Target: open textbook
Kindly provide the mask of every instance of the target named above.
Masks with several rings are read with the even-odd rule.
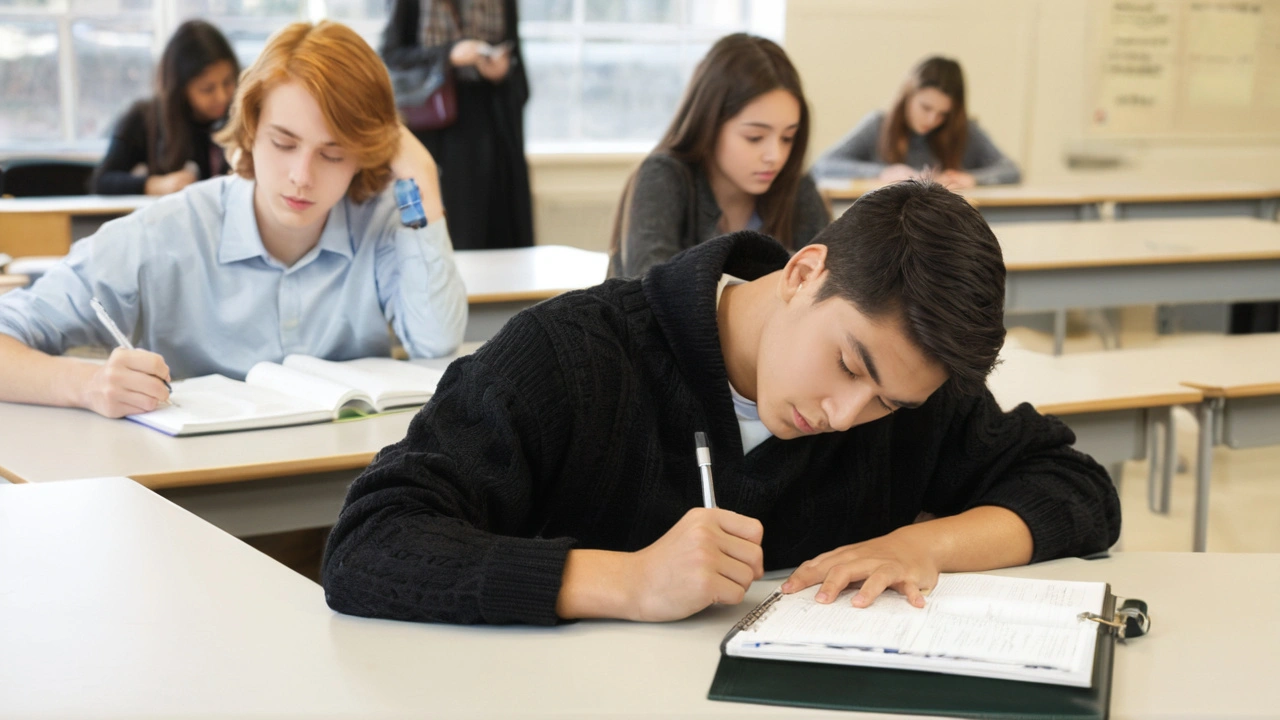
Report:
[[[210,375],[174,382],[171,397],[173,404],[145,414],[131,415],[130,419],[170,435],[179,436],[321,422],[422,405],[432,396],[443,371],[389,358],[367,358],[338,362],[302,355],[288,355],[282,363],[260,362],[252,367],[243,382],[220,375]]]
[[[866,609],[853,608],[849,602],[854,590],[847,590],[828,605],[814,601],[819,585],[787,596],[776,591],[732,629],[722,645],[724,655],[912,670],[1083,687],[1091,686],[1099,624],[1080,617],[1082,613],[1102,613],[1108,590],[1106,583],[1041,580],[977,574],[942,574],[923,608],[912,607],[903,596],[889,590]]]

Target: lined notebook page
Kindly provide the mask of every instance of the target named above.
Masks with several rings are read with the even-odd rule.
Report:
[[[922,609],[911,606],[903,596],[888,590],[868,608],[853,608],[849,602],[855,590],[845,590],[832,604],[818,604],[814,599],[818,586],[779,599],[754,625],[731,638],[731,654],[804,658],[809,647],[824,657],[844,654],[851,664],[907,664],[919,668],[936,661],[940,672],[948,660],[974,661],[1002,666],[1048,668],[1075,673],[1083,672],[1092,660],[1097,628],[1094,623],[1077,619],[1080,612],[1101,612],[1106,584],[1010,578],[987,575],[943,575]]]

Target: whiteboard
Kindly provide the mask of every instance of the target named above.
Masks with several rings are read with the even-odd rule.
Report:
[[[1243,140],[1280,139],[1280,0],[1094,0],[1091,27],[1090,101],[1086,106],[1085,133],[1097,137]]]

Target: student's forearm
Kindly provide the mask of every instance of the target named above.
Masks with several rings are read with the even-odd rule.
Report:
[[[29,347],[12,337],[0,333],[0,400],[14,402],[69,407],[85,407],[83,391],[95,370],[94,365],[70,358],[54,357]]]
[[[575,549],[569,551],[566,561],[562,584],[556,605],[556,614],[564,619],[611,618],[630,618],[629,606],[631,599],[626,589],[628,577],[625,553],[596,550]]]
[[[954,516],[939,518],[903,527],[890,534],[898,536],[904,541],[927,549],[939,572],[957,572],[980,571],[1028,564],[1034,548],[1030,530],[1018,515],[1007,509],[994,506],[980,506]]]

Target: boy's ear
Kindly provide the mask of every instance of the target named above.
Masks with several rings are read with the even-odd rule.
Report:
[[[811,244],[802,248],[793,255],[784,268],[781,286],[783,300],[788,301],[799,292],[805,292],[811,295],[823,284],[827,270],[825,264],[828,248],[820,244]]]

